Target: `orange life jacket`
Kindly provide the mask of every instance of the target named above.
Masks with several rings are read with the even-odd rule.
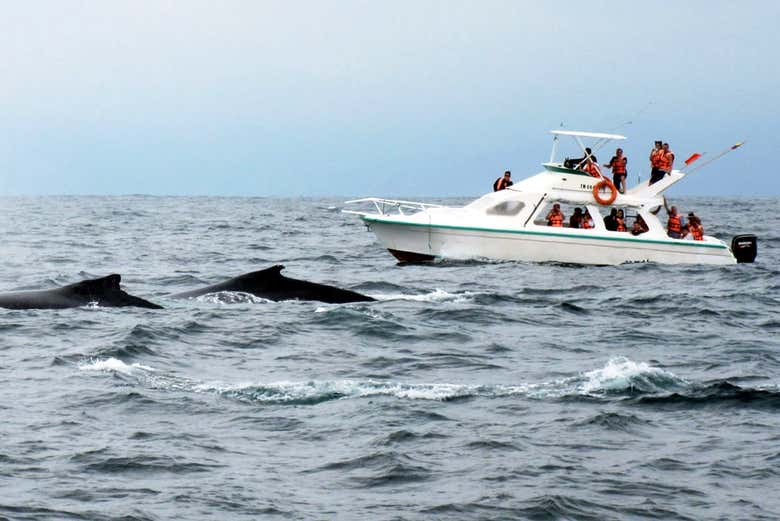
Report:
[[[582,229],[589,229],[593,228],[592,220],[588,217],[584,218],[583,219],[581,225]]]
[[[681,233],[681,221],[679,215],[674,216],[670,216],[668,220],[667,227],[668,232]]]
[[[626,173],[626,166],[627,160],[625,156],[618,158],[616,155],[611,163],[611,165],[613,174],[621,175]]]
[[[583,170],[591,175],[591,176],[596,177],[601,177],[601,175],[597,165],[593,162],[588,162],[584,165]]]
[[[558,212],[559,213],[554,213],[550,215],[548,222],[549,227],[550,226],[557,227],[562,227],[563,225],[563,217],[562,213]]]
[[[672,165],[672,159],[674,156],[671,151],[667,152],[662,152],[660,155],[659,164],[658,168],[665,171],[669,171]]]
[[[627,230],[625,226],[625,222],[624,219],[622,219],[618,217],[617,219],[616,217],[617,227],[616,231],[621,232],[626,232]]]
[[[651,166],[654,168],[659,168],[662,163],[663,159],[662,160],[663,154],[663,149],[657,149],[651,153]]]
[[[701,241],[703,240],[703,233],[704,231],[702,226],[700,225],[696,225],[694,226],[690,226],[689,229],[692,235],[694,240]]]

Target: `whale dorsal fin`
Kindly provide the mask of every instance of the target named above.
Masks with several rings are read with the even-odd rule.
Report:
[[[96,279],[93,281],[100,284],[103,289],[114,290],[120,290],[121,275],[117,274],[112,274],[102,278]]]
[[[110,293],[121,291],[120,287],[121,277],[119,274],[112,274],[107,276],[95,279],[87,279],[61,288],[61,290],[70,293],[92,298],[101,296]]]
[[[281,277],[281,272],[286,266],[278,264],[271,267],[265,269],[252,272],[242,275],[235,278],[244,279],[256,279],[260,278],[267,279],[273,279]]]

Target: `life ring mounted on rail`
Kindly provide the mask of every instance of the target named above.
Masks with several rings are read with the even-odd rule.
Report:
[[[601,180],[594,185],[592,193],[595,199],[599,204],[604,205],[608,205],[612,204],[615,200],[617,196],[617,189],[612,181],[606,178],[602,178]],[[607,198],[603,198],[600,193],[603,188],[610,188],[610,194]]]

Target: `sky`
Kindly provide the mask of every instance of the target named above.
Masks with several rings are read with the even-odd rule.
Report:
[[[671,188],[671,194],[713,196],[779,196],[780,178],[774,165],[780,128],[780,2],[768,1],[586,1],[309,1],[8,1],[0,22],[0,195],[79,194],[225,195],[298,197],[347,196],[421,197],[482,195],[506,168],[516,180],[538,172],[550,154],[551,128],[622,133],[629,139],[621,143],[629,159],[629,185],[648,176],[647,155],[654,139],[668,140],[680,161],[695,151],[711,156],[741,140],[747,144]],[[612,145],[598,157],[606,162]]]

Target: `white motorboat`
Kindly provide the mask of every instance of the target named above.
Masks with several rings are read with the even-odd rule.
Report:
[[[729,245],[714,237],[705,234],[701,240],[668,237],[666,224],[656,215],[667,216],[660,209],[664,204],[663,192],[686,176],[683,170],[674,170],[655,184],[641,183],[620,194],[611,182],[599,173],[597,178],[565,162],[556,162],[558,136],[571,136],[586,157],[583,139],[595,140],[591,147],[594,154],[608,142],[626,139],[622,135],[555,130],[550,161],[543,164],[545,170],[506,189],[489,193],[462,207],[454,207],[373,197],[346,202],[371,207],[367,210],[342,210],[346,213],[357,214],[385,247],[401,262],[417,262],[438,259],[481,259],[607,265],[635,262],[652,262],[670,264],[729,264],[754,261],[758,244],[754,235],[737,235]],[[558,204],[567,218],[575,208],[586,209],[592,219],[592,228],[586,229],[567,226],[549,226],[546,217],[554,204]],[[614,208],[622,209],[626,223],[641,217],[647,230],[635,236],[632,232],[608,230],[603,219]]]

